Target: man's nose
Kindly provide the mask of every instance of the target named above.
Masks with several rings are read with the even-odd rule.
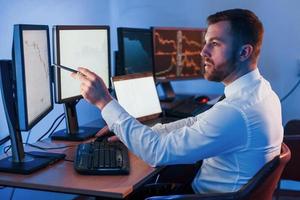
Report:
[[[208,57],[209,55],[208,48],[207,50],[207,45],[204,45],[204,46],[201,51],[200,55],[203,57]]]

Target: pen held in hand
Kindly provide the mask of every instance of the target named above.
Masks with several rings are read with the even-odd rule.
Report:
[[[61,69],[66,70],[73,73],[77,73],[83,76],[85,76],[85,75],[78,71],[69,67],[64,66],[62,65],[54,64],[52,65]]]

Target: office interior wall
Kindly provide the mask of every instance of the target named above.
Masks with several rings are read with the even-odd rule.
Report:
[[[120,26],[135,27],[165,26],[206,27],[205,20],[208,15],[220,10],[239,7],[252,10],[260,17],[264,24],[265,28],[265,37],[259,64],[261,73],[269,80],[276,93],[281,97],[285,95],[299,79],[297,75],[300,61],[300,39],[299,35],[300,31],[300,14],[297,14],[297,9],[300,5],[299,1],[295,0],[284,1],[276,0],[257,0],[247,1],[229,0],[225,1],[215,0],[190,0],[186,1],[176,0],[131,0],[127,1],[119,0],[29,0],[0,0],[1,15],[0,20],[0,59],[11,58],[12,35],[13,25],[18,23],[37,24],[46,24],[50,26],[57,24],[107,24],[111,26],[111,51],[117,50],[117,42],[116,27]],[[219,83],[213,83],[203,80],[191,80],[187,81],[182,81],[172,82],[176,92],[181,93],[193,93],[222,94],[224,86]],[[300,109],[298,105],[298,101],[300,94],[300,89],[298,89],[282,104],[283,118],[284,125],[289,120],[295,118],[300,118]],[[97,118],[101,114],[98,110],[84,101],[81,101],[78,106],[78,116],[81,123],[87,122]],[[56,104],[54,110],[40,123],[33,129],[42,132],[63,110],[62,105]],[[3,111],[2,99],[0,97],[0,133],[7,132],[7,128]],[[64,123],[61,127],[65,127]]]

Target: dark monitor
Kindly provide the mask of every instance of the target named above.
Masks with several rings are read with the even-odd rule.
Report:
[[[40,152],[24,152],[21,131],[28,131],[53,109],[51,80],[50,75],[50,57],[49,34],[49,28],[45,25],[22,25],[14,25],[13,40],[12,62],[7,62],[1,65],[1,72],[0,77],[2,97],[11,140],[12,156],[0,160],[0,171],[28,174],[36,170],[46,166],[54,161],[64,158],[64,154],[59,154]]]
[[[149,72],[153,72],[153,52],[152,33],[151,29],[133,28],[117,27],[118,39],[118,48],[117,59],[116,63],[118,63],[116,69],[116,75],[125,75],[129,74]]]
[[[204,41],[205,29],[193,28],[181,28],[159,27],[153,27],[153,36],[154,66],[154,70],[156,81],[162,83],[163,88],[167,94],[168,98],[174,99],[175,95],[170,84],[170,81],[175,80],[182,80],[203,78],[203,70],[204,62],[200,54],[202,49],[204,45]]]
[[[54,64],[66,66],[73,69],[77,69],[79,67],[85,67],[94,72],[103,79],[106,86],[110,88],[110,53],[109,26],[71,26],[59,25],[53,27],[53,38]],[[66,119],[66,129],[64,129],[54,133],[51,138],[61,140],[72,140],[76,141],[88,139],[96,134],[99,128],[83,127],[79,127],[76,110],[76,104],[82,97],[80,93],[80,82],[72,78],[69,71],[63,70],[56,67],[54,69],[55,97],[56,103],[64,104]]]
[[[0,134],[0,145],[2,145],[6,143],[6,142],[10,140],[10,136],[9,131],[1,131]],[[9,68],[13,67],[10,65],[12,65],[11,60],[5,59],[1,59],[0,62],[0,72],[1,70],[2,69],[10,67]],[[0,115],[5,115],[4,106],[2,111],[1,109],[0,111],[3,113],[0,113]],[[4,103],[4,99],[2,95],[0,98],[1,98],[3,103],[2,102],[2,106]],[[4,120],[2,120],[2,125],[7,122]],[[1,82],[0,84],[1,86]],[[1,99],[0,101],[1,103]]]

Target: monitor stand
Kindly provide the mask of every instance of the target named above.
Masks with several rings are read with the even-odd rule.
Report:
[[[160,83],[165,96],[163,97],[165,98],[160,99],[160,101],[165,102],[170,102],[174,101],[176,96],[174,91],[170,82],[162,82]]]
[[[12,155],[4,158],[0,160],[0,172],[6,172],[24,174],[29,174],[35,171],[45,167],[55,162],[64,158],[65,154],[52,153],[44,152],[24,152],[24,150],[21,133],[19,129],[19,121],[18,121],[15,95],[15,83],[13,79],[12,65],[10,60],[0,60],[0,80],[1,92],[3,101],[4,109],[7,121],[11,142]]]
[[[16,151],[14,147],[12,147],[12,156],[7,157],[1,160],[0,161],[0,172],[5,172],[23,174],[30,174],[51,164],[62,159],[64,159],[65,155],[65,154],[52,153],[46,152],[39,152],[35,151],[23,153],[23,156],[19,158],[15,157]]]
[[[74,101],[72,102],[68,102],[64,103],[64,107],[66,119],[66,129],[60,130],[56,132],[55,132],[51,135],[51,139],[55,140],[76,141],[81,141],[86,140],[94,136],[99,130],[99,128],[91,127],[79,127],[78,124],[77,114],[76,109],[76,105],[78,101]]]

